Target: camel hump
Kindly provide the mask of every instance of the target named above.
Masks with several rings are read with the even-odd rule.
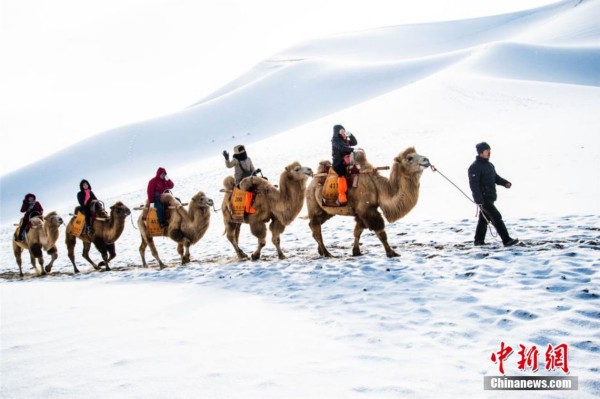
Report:
[[[232,191],[235,186],[235,178],[232,176],[228,176],[224,178],[223,182],[223,186],[226,191]]]
[[[181,201],[177,198],[171,193],[170,192],[166,192],[161,195],[161,202],[166,205],[181,205]]]
[[[30,224],[32,228],[36,228],[42,226],[43,222],[43,217],[41,216],[35,216],[30,219]]]
[[[367,159],[366,152],[362,149],[356,149],[353,153],[353,163],[356,165],[360,166],[360,169],[363,170],[368,169],[372,169],[373,167],[369,162]]]
[[[331,161],[327,160],[324,160],[320,161],[317,169],[317,173],[320,174],[327,174],[329,171],[332,165]]]

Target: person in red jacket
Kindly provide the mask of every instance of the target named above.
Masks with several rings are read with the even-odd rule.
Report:
[[[21,207],[21,212],[25,213],[22,219],[21,225],[19,227],[19,231],[17,235],[17,241],[24,241],[29,227],[30,218],[37,216],[43,216],[43,208],[40,203],[36,200],[36,196],[31,193],[26,194]]]
[[[166,227],[167,223],[165,222],[164,207],[161,200],[162,194],[168,191],[174,187],[174,182],[167,177],[167,172],[163,167],[159,167],[156,173],[156,176],[149,181],[147,189],[147,205],[153,202],[157,212],[158,221],[162,227]]]

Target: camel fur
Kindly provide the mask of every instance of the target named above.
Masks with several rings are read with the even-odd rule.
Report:
[[[170,194],[163,194],[164,202],[171,208],[172,208],[166,235],[173,240],[177,242],[177,251],[181,257],[182,265],[190,262],[190,246],[198,242],[205,235],[210,223],[210,209],[214,204],[213,200],[207,197],[204,192],[201,191],[192,197],[187,210]],[[142,241],[139,250],[142,260],[142,267],[148,267],[145,258],[145,251],[148,246],[154,258],[158,261],[160,269],[167,267],[160,258],[152,237],[148,233],[147,227],[143,213],[138,220],[138,224]]]
[[[58,256],[56,245],[59,235],[59,227],[64,223],[62,218],[54,211],[43,217],[38,216],[30,219],[31,227],[27,233],[24,241],[17,241],[16,238],[18,227],[14,234],[12,245],[15,258],[19,268],[20,277],[23,277],[21,254],[24,250],[28,250],[30,254],[30,260],[37,273],[44,275],[50,272],[53,264]],[[43,250],[51,256],[51,262],[44,268]],[[38,272],[36,261],[40,266],[40,271]]]
[[[388,257],[400,256],[390,246],[387,239],[384,220],[378,209],[382,212],[386,220],[391,223],[400,219],[410,212],[418,202],[421,175],[424,170],[430,166],[429,159],[417,153],[414,147],[410,147],[394,158],[389,178],[383,176],[369,164],[364,153],[356,155],[355,160],[361,172],[357,188],[349,188],[347,193],[348,203],[346,207],[326,207],[322,205],[322,187],[316,179],[311,182],[306,193],[309,222],[313,237],[317,241],[319,255],[327,257],[332,256],[326,248],[323,241],[321,230],[321,225],[334,216],[338,215],[355,217],[356,224],[354,230],[353,256],[361,255],[359,240],[364,228],[374,231],[384,247]],[[320,168],[324,169],[326,163],[322,163]]]
[[[130,209],[123,202],[119,201],[110,207],[110,214],[107,214],[105,210],[98,210],[96,214],[109,216],[105,219],[96,218],[93,223],[93,232],[89,234],[82,233],[79,237],[71,234],[73,224],[75,220],[75,216],[70,220],[67,226],[65,240],[68,251],[68,256],[74,268],[74,274],[79,272],[75,262],[74,249],[78,238],[83,241],[83,249],[82,256],[93,266],[95,270],[100,270],[103,265],[107,271],[111,270],[109,266],[109,262],[116,257],[115,243],[121,235],[124,229],[126,219],[131,213]],[[98,265],[90,258],[89,253],[92,243],[100,253],[103,259]],[[97,206],[102,205],[98,201]]]
[[[285,170],[281,173],[278,188],[262,178],[256,176],[244,178],[240,183],[240,189],[247,191],[252,190],[256,191],[253,207],[256,209],[256,213],[244,215],[244,222],[250,225],[251,233],[258,239],[258,247],[251,256],[252,260],[256,260],[260,258],[262,248],[266,245],[266,223],[270,222],[269,228],[272,236],[272,241],[277,250],[279,259],[285,259],[280,244],[280,236],[288,225],[297,217],[303,206],[308,177],[313,175],[312,170],[296,161],[285,167]],[[224,191],[228,193],[223,200],[222,211],[226,234],[240,260],[249,258],[239,247],[239,237],[241,224],[232,221],[230,205],[231,193],[236,183],[231,175],[223,179]]]

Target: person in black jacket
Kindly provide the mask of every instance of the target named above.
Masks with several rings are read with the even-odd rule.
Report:
[[[79,184],[80,190],[77,194],[78,203],[79,203],[81,211],[85,214],[85,226],[84,233],[88,234],[92,233],[91,224],[91,211],[90,206],[93,200],[97,200],[97,199],[91,188],[90,184],[87,180],[83,179]]]
[[[485,237],[489,220],[496,229],[506,247],[514,245],[518,243],[518,239],[511,238],[503,221],[502,216],[494,204],[497,198],[496,185],[501,185],[507,188],[511,188],[512,184],[498,175],[493,164],[489,160],[491,151],[491,147],[486,142],[482,142],[476,145],[478,155],[475,160],[468,169],[469,182],[474,202],[478,205],[480,212],[474,240],[474,245],[485,245]]]
[[[347,193],[346,170],[347,162],[345,162],[344,158],[354,152],[353,146],[357,145],[357,141],[354,135],[346,131],[342,125],[336,125],[333,127],[332,148],[332,167],[338,175],[338,201],[341,206],[346,205],[347,201],[346,191]]]

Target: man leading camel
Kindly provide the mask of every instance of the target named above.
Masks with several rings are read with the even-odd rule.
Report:
[[[485,245],[485,237],[488,225],[488,221],[493,224],[501,238],[505,247],[515,245],[520,240],[511,238],[503,221],[502,216],[494,204],[497,198],[496,185],[501,185],[507,188],[511,188],[512,184],[498,175],[493,164],[489,160],[491,152],[491,148],[487,142],[482,142],[476,145],[477,155],[476,159],[471,165],[468,170],[469,182],[473,197],[480,210],[479,217],[474,240],[474,246]]]

